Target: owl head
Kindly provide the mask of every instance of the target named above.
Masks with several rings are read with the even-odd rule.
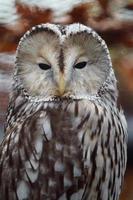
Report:
[[[97,33],[90,28],[80,24],[73,24],[65,26],[60,25],[48,24],[42,24],[34,27],[23,36],[19,43],[16,55],[16,70],[15,75],[21,84],[21,86],[30,96],[49,99],[55,97],[71,97],[76,99],[80,99],[88,97],[88,96],[97,94],[100,88],[106,80],[109,74],[111,66],[111,62],[109,54],[107,47],[105,43]]]

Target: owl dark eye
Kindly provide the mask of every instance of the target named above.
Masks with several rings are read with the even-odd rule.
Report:
[[[41,69],[43,70],[47,70],[51,68],[51,66],[47,64],[41,63],[38,64]]]
[[[88,62],[81,62],[77,63],[74,67],[74,68],[81,69],[85,67],[87,63]]]

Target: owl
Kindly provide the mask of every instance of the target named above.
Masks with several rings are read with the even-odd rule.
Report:
[[[35,26],[31,30],[27,31],[21,39],[16,52],[16,57],[12,91],[10,96],[10,100],[5,131],[5,136],[0,147],[0,200],[118,200],[121,192],[127,160],[126,154],[127,132],[127,126],[123,111],[118,102],[117,82],[114,74],[108,49],[104,41],[95,31],[90,28],[78,23],[69,25],[56,25],[47,23]]]

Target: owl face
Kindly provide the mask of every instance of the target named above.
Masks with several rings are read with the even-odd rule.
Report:
[[[17,50],[16,63],[16,68],[17,70],[16,75],[25,89],[29,95],[34,96],[38,96],[42,98],[61,97],[84,98],[96,94],[102,85],[106,80],[110,70],[111,63],[108,51],[106,46],[104,42],[92,29],[80,24],[74,24],[67,26],[62,26],[50,24],[43,24],[32,28],[32,30],[27,32],[21,40]]]

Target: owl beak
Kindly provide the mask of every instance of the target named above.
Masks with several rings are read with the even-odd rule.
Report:
[[[62,96],[64,94],[65,90],[65,84],[64,75],[61,71],[60,73],[60,77],[58,87],[59,85],[59,94]]]

